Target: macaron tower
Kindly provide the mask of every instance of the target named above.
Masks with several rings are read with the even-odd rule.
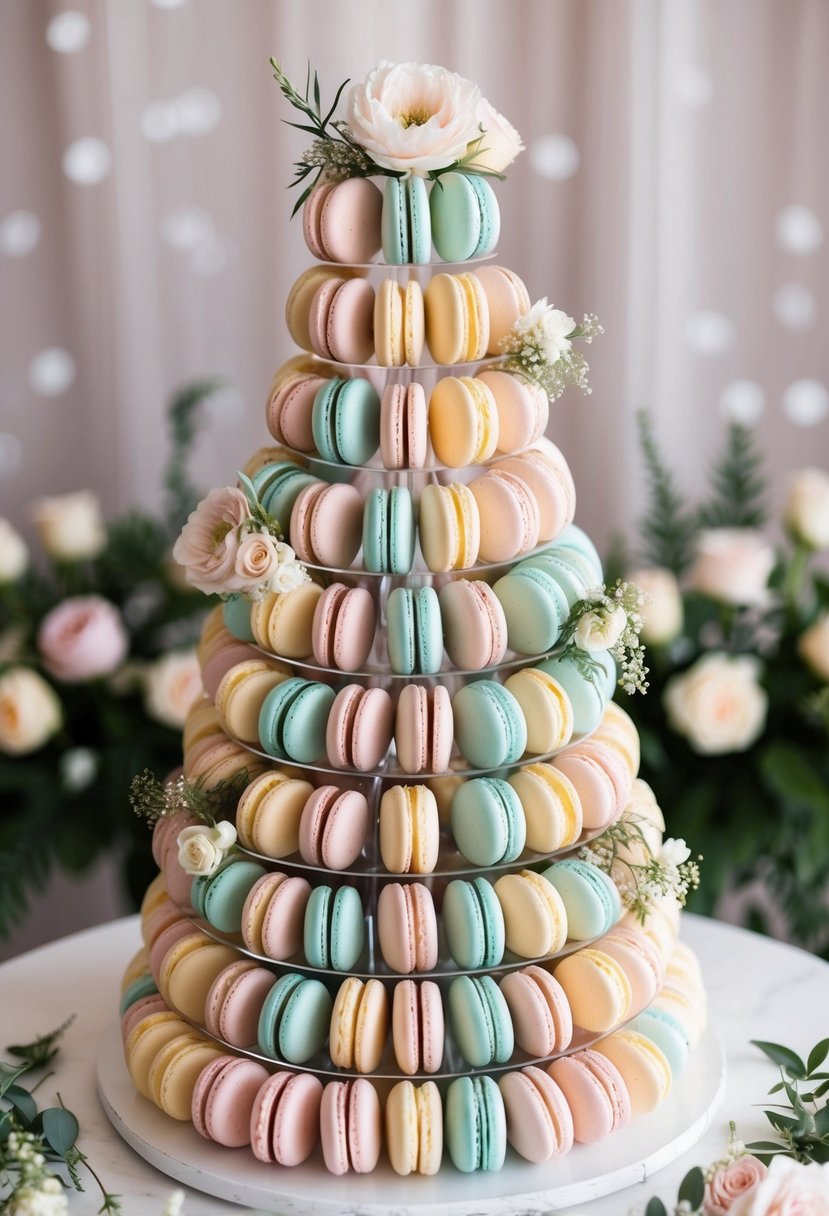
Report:
[[[159,870],[142,907],[143,947],[126,972],[121,1008],[127,1065],[137,1089],[172,1118],[191,1118],[199,1135],[286,1168],[308,1160],[336,1174],[370,1172],[382,1160],[400,1175],[499,1169],[509,1153],[539,1163],[610,1134],[664,1098],[702,1028],[702,987],[690,953],[676,946],[677,917],[656,911],[642,927],[622,906],[624,875],[592,864],[583,847],[626,815],[636,814],[642,841],[657,851],[665,824],[638,772],[639,741],[630,718],[611,701],[618,673],[608,651],[594,651],[586,668],[560,640],[573,608],[604,578],[594,545],[574,523],[576,491],[564,455],[547,437],[549,397],[504,361],[504,341],[532,310],[526,286],[495,254],[501,216],[490,178],[474,173],[364,175],[319,179],[301,210],[305,241],[315,260],[288,292],[285,325],[298,350],[275,374],[264,411],[270,440],[246,465],[239,485],[282,530],[306,576],[215,604],[199,644],[206,696],[191,709],[184,732],[183,778],[204,792],[238,783],[233,803],[222,811],[237,833],[231,849],[197,818],[182,811],[158,819],[152,845]]]

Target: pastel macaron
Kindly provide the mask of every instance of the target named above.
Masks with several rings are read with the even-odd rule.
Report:
[[[531,965],[509,973],[501,981],[500,988],[509,1009],[513,1025],[516,1044],[531,1057],[543,1058],[563,1052],[570,1044],[573,1033],[573,1021],[569,1003],[562,987],[548,970],[536,965]]]
[[[324,382],[315,393],[312,409],[312,433],[316,449],[322,459],[334,463],[358,466],[366,465],[379,446],[380,398],[374,386],[362,376],[349,379],[336,377]]]
[[[378,365],[382,367],[401,367],[405,364],[415,368],[421,361],[425,336],[424,296],[419,283],[414,278],[403,284],[394,279],[386,279],[379,284],[374,301],[373,324],[374,349]]]
[[[285,319],[288,332],[295,343],[305,351],[311,352],[314,348],[312,344],[310,324],[312,302],[319,288],[326,283],[341,283],[345,278],[354,276],[354,272],[344,266],[336,267],[315,265],[305,270],[292,285],[287,297],[285,307]]]
[[[181,1122],[191,1121],[193,1096],[198,1079],[203,1069],[224,1054],[221,1048],[194,1032],[179,1035],[167,1043],[157,1052],[149,1069],[147,1082],[150,1098],[164,1113]]]
[[[482,561],[495,563],[508,561],[531,550],[538,544],[540,533],[540,518],[537,500],[524,479],[505,469],[499,464],[491,467],[470,483],[469,488],[476,501],[480,523],[480,539],[479,554]]]
[[[387,177],[384,184],[381,221],[381,234],[383,255],[386,262],[393,265],[429,263],[431,251],[431,219],[428,193],[424,179],[418,176],[408,175],[401,178]]]
[[[158,988],[171,1008],[176,1010],[189,1020],[198,1024],[204,1024],[206,997],[217,975],[238,957],[235,949],[212,940],[200,932],[195,932],[172,945],[163,958],[158,974]]]
[[[542,543],[553,541],[572,522],[576,508],[576,492],[575,485],[569,466],[560,450],[551,441],[545,440],[542,445],[510,457],[499,463],[499,468],[515,475],[527,484],[538,507],[539,521],[538,539]],[[571,559],[571,567],[581,570],[581,565]]]
[[[135,1023],[127,1036],[124,1047],[126,1065],[135,1088],[145,1097],[149,1097],[149,1071],[157,1053],[169,1042],[178,1037],[192,1032],[192,1027],[174,1012],[165,1009],[147,1014]]]
[[[377,979],[362,980],[352,975],[340,985],[332,1010],[329,1038],[329,1047],[332,1063],[338,1068],[365,1073],[373,1072],[379,1064],[386,1045],[389,1023],[388,997],[384,985]]]
[[[631,1115],[630,1097],[618,1070],[607,1057],[589,1049],[556,1060],[546,1070],[563,1092],[573,1118],[574,1140],[579,1143],[594,1143],[627,1124]]]
[[[321,1081],[311,1073],[295,1073],[279,1070],[261,1085],[253,1104],[250,1119],[250,1141],[253,1154],[260,1161],[289,1167],[297,1165],[306,1160],[318,1145],[320,1136],[319,1117],[323,1088]]]
[[[445,772],[449,767],[453,744],[454,722],[453,706],[446,688],[442,684],[430,689],[410,682],[401,691],[396,707],[394,737],[398,764],[401,770],[409,774]]]
[[[299,677],[290,677],[272,689],[262,702],[258,717],[258,735],[261,746],[269,755],[282,760],[290,760],[305,764],[315,764],[325,755],[327,723],[335,701],[335,692],[329,685]]]
[[[431,1074],[439,1070],[443,1057],[445,1016],[440,988],[433,980],[400,980],[395,986],[392,1003],[392,1042],[396,1062],[402,1073],[412,1076],[420,1070]]]
[[[286,973],[277,979],[263,1003],[258,1029],[258,1044],[263,1055],[297,1064],[305,1063],[319,1052],[327,1040],[333,1003],[327,988],[318,979],[305,977],[296,973]]]
[[[298,849],[301,815],[313,789],[310,782],[271,769],[261,774],[247,785],[237,803],[236,824],[239,843],[244,847],[265,857],[272,858],[288,857]]]
[[[268,871],[250,890],[242,911],[241,932],[245,947],[255,955],[277,960],[284,960],[296,954],[302,946],[305,912],[311,892],[310,884],[303,876]]]
[[[222,970],[212,984],[205,1001],[205,1028],[210,1034],[234,1047],[251,1049],[257,1042],[258,1023],[262,1005],[276,978],[273,973],[249,959],[241,959]]]
[[[647,1008],[629,1023],[627,1028],[648,1037],[659,1047],[669,1064],[673,1077],[678,1077],[686,1065],[689,1053],[689,1043],[687,1035],[678,1020],[667,1011]]]
[[[514,453],[531,445],[544,433],[549,417],[549,401],[542,387],[497,368],[484,368],[477,374],[477,378],[487,385],[494,397],[498,418],[498,450],[504,453]]]
[[[308,657],[312,650],[312,624],[316,607],[323,592],[319,584],[309,581],[303,583],[289,591],[280,593],[268,592],[258,601],[249,606],[249,621],[254,640],[265,650],[288,659],[303,659]]]
[[[505,920],[501,904],[491,883],[481,876],[470,880],[454,879],[448,884],[444,893],[442,909],[442,925],[450,955],[458,966],[465,969],[489,968],[498,965],[503,957],[506,940]]]
[[[319,666],[347,671],[357,671],[363,667],[373,647],[376,628],[376,612],[372,597],[365,588],[348,586],[335,581],[322,591],[316,603],[311,628],[311,644],[314,657]]]
[[[194,1087],[191,1102],[191,1117],[197,1131],[205,1138],[228,1148],[239,1148],[249,1144],[251,1115],[258,1092],[269,1076],[265,1066],[253,1060],[229,1055],[215,1058],[201,1071]]]
[[[571,940],[580,941],[592,940],[607,932],[621,917],[621,900],[615,884],[601,869],[579,858],[566,858],[556,862],[542,872],[547,881],[551,883],[560,894],[567,914],[568,936]]]
[[[383,466],[389,470],[422,468],[426,463],[428,451],[428,419],[426,399],[422,384],[414,382],[408,384],[390,384],[385,387],[381,398],[380,417],[380,450]]]
[[[268,694],[286,680],[286,670],[282,666],[260,658],[242,661],[228,669],[219,684],[216,694],[215,705],[223,728],[232,739],[255,746],[259,743],[258,726],[260,710]],[[185,759],[185,771],[193,762],[195,752]],[[207,740],[203,740],[202,749],[206,746]]]
[[[663,960],[657,948],[647,935],[633,928],[619,924],[606,934],[598,944],[601,950],[616,960],[626,973],[631,987],[631,1010],[643,1010],[650,1004],[662,984],[665,972]]]
[[[491,680],[479,680],[465,685],[455,694],[452,704],[456,742],[461,753],[474,769],[493,769],[516,762],[526,750],[528,726],[519,702],[508,688]]]
[[[294,502],[290,515],[290,541],[300,560],[333,568],[349,568],[357,555],[362,540],[363,504],[359,491],[350,484],[313,481],[301,489]]]
[[[352,1170],[357,1173],[370,1173],[378,1163],[382,1144],[382,1118],[380,1102],[376,1089],[368,1079],[361,1077],[347,1081],[330,1081],[324,1088],[320,1110],[320,1129],[323,1158],[326,1168],[335,1175],[343,1175]]]
[[[574,1142],[574,1124],[570,1107],[560,1087],[547,1072],[537,1067],[529,1066],[503,1075],[498,1082],[506,1113],[507,1138],[511,1146],[525,1159],[535,1163],[540,1163],[569,1152]]]
[[[378,487],[369,492],[365,501],[362,526],[363,559],[366,570],[373,572],[407,573],[412,568],[416,536],[414,506],[410,491],[406,486],[394,486],[389,489]]]
[[[486,296],[480,283],[473,275],[465,273],[455,274],[440,273],[432,276],[424,293],[426,341],[433,359],[441,366],[478,360],[485,356],[490,338],[490,327]]]
[[[311,350],[321,357],[343,363],[361,365],[367,363],[374,352],[373,342],[375,290],[364,277],[328,277],[318,286],[310,302],[307,323]]]
[[[526,667],[515,672],[506,679],[504,687],[516,701],[527,725],[526,750],[537,755],[545,755],[564,747],[571,739],[573,731],[573,716],[571,703],[565,689],[548,673],[536,667]]]
[[[569,655],[543,660],[537,664],[538,668],[553,676],[567,694],[573,710],[573,732],[577,735],[586,735],[595,730],[601,720],[609,698],[601,684],[600,680],[584,674]]]
[[[447,581],[440,590],[439,597],[446,653],[455,667],[461,670],[480,670],[500,663],[506,652],[508,637],[508,626],[500,600],[491,586],[482,580],[461,579]]]
[[[224,933],[238,933],[241,929],[243,907],[250,889],[265,873],[265,868],[257,862],[230,855],[211,875],[201,875],[194,878],[191,893],[191,902],[195,910],[214,927]]]
[[[485,294],[489,317],[489,338],[487,353],[493,355],[500,353],[499,344],[519,319],[530,311],[530,298],[526,286],[515,272],[505,267],[488,265],[476,268],[474,273]]]
[[[337,183],[322,182],[313,189],[306,200],[303,210],[303,230],[306,243],[312,254],[319,259],[348,264],[360,264],[370,262],[381,247],[381,214],[383,207],[383,195],[374,182],[367,178],[353,177]]]
[[[494,584],[493,591],[499,602],[505,620],[510,648],[522,655],[541,655],[555,646],[569,615],[570,606],[560,584],[546,571],[521,563]]]
[[[526,846],[537,853],[549,854],[574,843],[582,835],[583,815],[579,793],[568,778],[549,762],[539,762],[522,766],[507,779],[520,799],[526,827]]]
[[[498,414],[494,396],[486,383],[478,377],[460,376],[445,376],[440,379],[432,390],[429,400],[428,419],[430,440],[437,460],[447,468],[458,468],[486,461],[495,451],[499,441]]]
[[[325,731],[325,750],[330,766],[337,768],[350,768],[364,772],[374,770],[386,755],[393,734],[394,708],[389,693],[380,687],[366,688],[357,684],[349,684],[333,697]]]
[[[480,517],[477,503],[469,487],[461,483],[442,485],[435,482],[424,485],[419,502],[418,534],[421,551],[429,571],[439,573],[459,569],[468,569],[474,565],[478,557],[480,545]]]
[[[379,845],[382,862],[390,873],[430,873],[437,863],[439,847],[439,818],[437,804],[433,793],[425,785],[405,785],[395,784],[385,790],[380,801],[379,818]]]
[[[360,894],[355,887],[345,885],[335,889],[323,883],[313,889],[306,905],[303,936],[303,947],[306,961],[310,967],[348,972],[355,965],[363,950],[365,939],[365,924]]]
[[[392,671],[399,674],[431,674],[439,671],[443,660],[444,645],[440,602],[434,587],[425,586],[419,588],[397,587],[392,590],[386,602],[387,643]]]
[[[471,779],[460,785],[452,798],[450,817],[452,834],[459,852],[475,866],[488,866],[513,861],[523,852],[526,838],[526,827],[522,805],[513,787],[501,778],[481,777]]]
[[[631,783],[628,771],[619,755],[607,746],[591,740],[586,740],[562,752],[553,762],[557,768],[567,776],[578,791],[582,805],[584,826],[591,829],[602,829],[619,819],[627,802]]]
[[[495,249],[500,231],[500,214],[496,196],[490,184],[481,175],[450,172],[442,175],[432,188],[429,197],[433,243],[440,257],[447,262],[458,262],[487,255]]]
[[[672,1081],[671,1068],[662,1050],[651,1037],[627,1027],[606,1037],[595,1044],[595,1050],[603,1055],[615,1065],[622,1077],[630,1097],[632,1116],[647,1114],[657,1106],[670,1092]]]
[[[522,958],[537,958],[553,954],[563,947],[567,938],[567,921],[566,910],[558,892],[546,879],[530,870],[522,870],[515,873],[502,875],[495,883],[495,893],[502,908],[507,949]]]
[[[309,367],[305,370],[297,370],[286,375],[281,368],[274,377],[266,405],[266,423],[271,434],[279,443],[302,452],[313,452],[316,446],[312,428],[313,403],[317,392],[327,383],[327,378]]]
[[[512,1022],[507,1002],[492,976],[474,976],[462,975],[453,979],[448,988],[447,999],[449,1025],[456,1045],[463,1059],[472,1067],[487,1067],[508,1062],[513,1053],[515,1042]]]
[[[405,1176],[414,1173],[430,1176],[436,1174],[440,1167],[443,1148],[443,1111],[440,1093],[434,1081],[426,1081],[417,1086],[407,1079],[394,1085],[387,1097],[384,1111],[385,1143],[391,1166],[398,1175]]]
[[[617,961],[598,948],[586,947],[562,959],[555,968],[555,976],[567,996],[575,1025],[595,1033],[606,1033],[623,1021],[631,1009],[631,986],[625,972]]]
[[[507,1143],[506,1115],[502,1095],[495,1081],[486,1075],[457,1077],[450,1083],[446,1092],[444,1112],[444,1136],[449,1155],[456,1168],[466,1173],[499,1170],[505,1162]]]
[[[400,974],[433,970],[438,960],[438,938],[437,919],[431,893],[424,884],[415,883],[391,883],[382,887],[377,904],[377,938],[382,956],[389,968]]]
[[[360,856],[367,838],[369,823],[368,801],[361,790],[341,789],[333,784],[317,787],[309,796],[303,808],[299,824],[298,843],[300,853],[307,863],[333,870],[345,870]]]

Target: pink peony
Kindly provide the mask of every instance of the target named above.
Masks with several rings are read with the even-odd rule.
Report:
[[[520,134],[505,117],[496,111],[486,99],[481,98],[478,109],[478,122],[485,132],[480,148],[473,161],[474,167],[501,174],[524,148]]]
[[[701,531],[697,536],[695,560],[689,575],[690,584],[693,589],[716,601],[736,605],[761,605],[768,597],[768,583],[775,561],[774,551],[759,531],[747,528],[715,528]]]
[[[240,542],[239,528],[250,516],[249,505],[242,491],[231,487],[213,489],[190,515],[173,549],[173,558],[185,568],[187,581],[206,594],[242,591],[250,581],[236,572],[236,560]]]
[[[37,643],[47,670],[60,681],[75,683],[89,680],[112,673],[123,661],[129,650],[129,636],[116,607],[102,597],[94,596],[67,598],[45,617],[38,632]]]
[[[745,1155],[738,1158],[716,1171],[706,1187],[703,1209],[704,1216],[724,1216],[731,1211],[732,1205],[737,1197],[755,1186],[767,1174],[767,1167],[752,1155]]]
[[[801,1164],[788,1157],[776,1156],[772,1161],[767,1173],[751,1190],[744,1191],[733,1200],[727,1216],[829,1216],[829,1164]]]

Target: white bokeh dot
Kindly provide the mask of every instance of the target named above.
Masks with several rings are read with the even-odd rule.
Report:
[[[141,118],[141,128],[143,136],[152,142],[166,142],[174,138],[179,133],[178,121],[174,104],[163,101],[155,101],[145,108]]]
[[[22,257],[32,252],[39,242],[41,231],[40,221],[34,213],[24,210],[19,210],[6,215],[0,222],[0,252],[7,257]]]
[[[75,379],[76,367],[72,356],[64,349],[56,347],[42,350],[31,360],[28,371],[28,378],[31,389],[39,395],[49,397],[59,395],[66,391]]]
[[[198,87],[192,87],[184,92],[171,103],[175,116],[179,133],[184,135],[197,136],[207,134],[217,126],[222,116],[222,103],[217,94],[209,89]]]
[[[807,329],[814,325],[817,313],[816,301],[812,292],[802,284],[789,283],[780,286],[775,292],[773,302],[774,312],[781,324],[793,330]]]
[[[227,266],[235,251],[231,243],[221,236],[218,235],[198,243],[190,252],[190,263],[194,272],[204,277],[210,277],[220,272]]]
[[[65,10],[54,17],[49,23],[46,30],[46,41],[50,48],[55,52],[67,54],[78,52],[88,43],[90,35],[90,24],[88,18],[81,12],[74,10]]]
[[[183,6],[188,0],[150,0],[151,4],[158,9],[175,9]]]
[[[824,420],[829,413],[829,392],[824,384],[814,379],[801,379],[792,383],[783,393],[783,411],[787,418],[795,425],[807,427],[816,425]]]
[[[561,134],[549,134],[540,137],[533,142],[529,151],[530,162],[534,170],[541,176],[551,180],[561,181],[570,178],[577,172],[580,162],[580,154],[574,141],[568,136]]]
[[[709,103],[713,95],[713,85],[709,74],[701,67],[691,64],[686,64],[679,68],[674,79],[674,88],[677,96],[682,103],[692,108],[699,108]]]
[[[734,326],[731,320],[723,314],[712,310],[700,310],[690,315],[686,322],[686,338],[690,346],[700,354],[711,356],[720,354],[733,343],[735,334]]]
[[[823,243],[823,227],[817,216],[808,208],[799,204],[793,204],[781,210],[777,218],[777,238],[780,245],[789,252],[798,255],[806,255],[816,252]]]
[[[172,248],[179,250],[193,250],[215,239],[215,227],[212,219],[203,209],[193,206],[183,206],[167,213],[162,220],[161,227],[162,239]]]
[[[19,466],[22,460],[22,444],[17,436],[4,432],[0,432],[0,477],[10,476]]]
[[[111,153],[107,145],[98,137],[84,137],[75,141],[67,147],[63,157],[63,171],[68,178],[77,184],[88,185],[97,184],[106,178],[111,168]]]
[[[758,422],[765,409],[765,394],[759,383],[746,379],[738,379],[726,386],[720,397],[720,411],[727,421],[750,427]]]

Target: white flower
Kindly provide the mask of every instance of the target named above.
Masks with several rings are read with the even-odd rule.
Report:
[[[200,666],[195,650],[168,653],[145,668],[143,674],[145,686],[144,706],[148,716],[175,729],[183,727],[189,707],[203,692]]]
[[[691,852],[684,839],[680,838],[668,838],[663,842],[659,854],[659,860],[666,866],[676,868],[689,859]]]
[[[791,480],[788,497],[784,509],[784,520],[791,533],[799,540],[817,550],[829,549],[829,473],[820,468],[806,468],[797,472]]]
[[[588,651],[606,650],[612,647],[621,636],[627,626],[627,615],[623,607],[620,605],[614,608],[598,608],[584,613],[580,618],[576,627],[574,638],[575,644],[582,649]]]
[[[288,561],[278,565],[271,575],[267,583],[267,589],[277,593],[285,593],[293,590],[309,579],[307,572],[301,564],[295,561]]]
[[[0,517],[0,584],[15,582],[24,572],[28,564],[28,549],[23,539],[7,519]]]
[[[538,347],[542,358],[548,363],[553,364],[564,354],[568,353],[572,347],[570,336],[576,327],[575,320],[567,314],[549,304],[547,298],[543,297],[534,303],[526,314],[517,320],[512,330],[513,334]]]
[[[439,66],[408,63],[395,65],[384,60],[362,83],[354,85],[348,93],[346,119],[354,138],[377,164],[385,168],[424,175],[433,170],[446,168],[464,156],[469,143],[479,136],[478,111],[481,95],[475,84]]]
[[[671,679],[666,687],[664,699],[669,721],[675,730],[686,737],[692,749],[701,754],[721,754],[743,751],[752,745],[764,729],[768,704],[767,695],[758,682],[759,664],[752,656],[735,657],[716,652],[702,656],[688,671]]]
[[[227,821],[222,821],[214,827],[196,825],[183,829],[178,836],[178,862],[185,873],[195,876],[212,874],[220,865],[226,852],[236,842],[236,828]]]
[[[764,602],[768,593],[768,581],[775,563],[774,551],[759,531],[751,529],[716,528],[700,531],[696,543],[696,557],[689,576],[690,585],[697,591],[716,601],[737,605],[757,605]]]
[[[61,725],[63,716],[61,703],[53,689],[36,671],[25,667],[17,667],[8,669],[0,678],[0,751],[10,755],[22,755],[35,751],[57,732]]]
[[[739,1195],[728,1210],[729,1216],[829,1216],[829,1164],[801,1164],[788,1157],[774,1156],[771,1162],[766,1176],[753,1187]]]
[[[645,598],[639,609],[643,624],[640,635],[643,641],[649,644],[660,646],[673,641],[681,631],[683,623],[683,604],[678,582],[673,572],[666,568],[652,567],[637,570],[629,576],[629,581],[639,587]]]
[[[296,554],[293,548],[287,543],[283,541],[278,541],[275,546],[278,560],[280,564],[292,563],[296,562]]]
[[[798,642],[798,651],[800,655],[816,675],[829,684],[829,613],[822,613],[810,628],[802,634]]]
[[[43,498],[35,502],[32,507],[33,518],[44,548],[49,555],[60,560],[72,561],[93,558],[101,552],[106,542],[106,530],[98,498],[86,490],[57,497]]]
[[[495,110],[493,106],[485,99],[481,98],[477,113],[478,124],[484,131],[483,139],[472,163],[478,169],[484,169],[494,173],[501,173],[524,148],[523,142],[518,132],[506,118]]]
[[[181,1216],[185,1199],[185,1191],[178,1189],[170,1193],[165,1203],[162,1216]]]
[[[3,1210],[6,1216],[60,1216],[68,1210],[68,1203],[65,1191],[56,1178],[50,1178],[37,1183],[32,1182],[16,1189],[7,1201]],[[57,1183],[57,1190],[51,1184],[47,1190],[45,1186],[46,1181]]]
[[[60,773],[63,786],[68,792],[78,792],[88,787],[94,779],[98,771],[99,765],[98,755],[92,749],[84,747],[75,747],[66,751],[60,759]]]

